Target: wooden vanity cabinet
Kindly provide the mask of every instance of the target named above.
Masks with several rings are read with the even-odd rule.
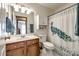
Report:
[[[26,53],[25,48],[25,42],[18,42],[14,43],[8,44],[6,46],[6,55],[9,56],[22,56],[26,55],[25,51]]]
[[[9,56],[38,56],[40,53],[39,43],[39,39],[37,37],[36,39],[23,41],[24,42],[20,41],[22,42],[11,43],[6,45],[6,55]]]
[[[27,42],[26,46],[27,50],[26,53],[27,51],[27,56],[39,56],[40,52],[39,44],[39,40],[37,39],[32,40],[34,41],[31,40],[27,41]]]

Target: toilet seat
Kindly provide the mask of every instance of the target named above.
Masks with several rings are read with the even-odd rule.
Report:
[[[52,50],[54,49],[54,45],[52,43],[48,42],[43,42],[45,48]]]

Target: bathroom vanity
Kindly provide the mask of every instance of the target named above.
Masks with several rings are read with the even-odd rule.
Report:
[[[17,40],[13,39],[15,40],[12,39],[8,40],[10,39],[6,40],[6,55],[9,56],[39,56],[40,52],[39,42],[39,38],[35,36],[25,36],[27,37],[16,39]]]

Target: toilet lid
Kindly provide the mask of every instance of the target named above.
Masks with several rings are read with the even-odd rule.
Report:
[[[45,47],[54,48],[54,45],[52,43],[48,42],[43,42],[44,46]]]

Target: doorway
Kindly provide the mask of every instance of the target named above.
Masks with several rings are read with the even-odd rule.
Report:
[[[19,34],[27,34],[27,17],[20,16],[16,16],[16,33]]]

